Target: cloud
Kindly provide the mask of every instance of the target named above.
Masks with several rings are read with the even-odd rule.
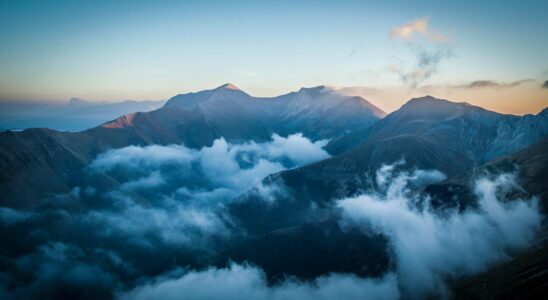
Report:
[[[273,140],[267,149],[269,158],[278,159],[286,156],[295,164],[302,165],[321,160],[330,157],[323,148],[327,145],[328,140],[321,140],[314,142],[312,142],[305,137],[300,133],[291,135],[286,138],[281,137],[275,134],[272,138]]]
[[[163,206],[152,207],[141,205],[132,199],[126,198],[126,203],[123,209],[111,211],[92,211],[81,216],[81,222],[91,227],[104,228],[97,234],[106,237],[123,238],[130,244],[150,248],[156,247],[158,243],[175,246],[183,246],[189,250],[204,250],[212,238],[226,236],[229,232],[222,220],[212,210],[182,205],[173,200],[165,201]]]
[[[2,223],[8,225],[24,222],[33,218],[36,214],[32,212],[21,211],[12,209],[7,207],[0,207],[0,224]]]
[[[161,175],[158,171],[154,171],[147,176],[140,178],[136,180],[123,183],[120,187],[122,190],[131,191],[139,189],[148,189],[156,187],[165,184],[165,182]]]
[[[402,82],[406,85],[412,88],[416,88],[436,74],[442,61],[449,59],[454,56],[451,49],[446,49],[424,50],[416,47],[414,57],[415,57],[415,61],[411,67],[406,68],[401,64],[397,65],[393,64],[388,66],[388,70],[397,74]]]
[[[163,243],[181,245],[195,249],[204,249],[208,247],[210,239],[229,235],[226,222],[220,214],[224,204],[247,190],[252,188],[269,202],[277,195],[283,192],[283,188],[273,185],[263,186],[261,180],[270,174],[329,157],[323,147],[327,144],[326,140],[312,142],[299,133],[285,137],[273,134],[271,142],[259,143],[251,142],[239,144],[231,144],[222,138],[215,140],[211,146],[196,150],[180,145],[138,147],[134,146],[113,150],[100,155],[87,167],[90,175],[105,174],[117,181],[122,183],[118,189],[103,193],[116,208],[108,211],[92,211],[82,217],[84,221],[97,226],[104,224],[109,225],[101,234],[112,237],[124,235],[134,244],[146,246],[156,239]],[[94,190],[101,190],[98,185]]]
[[[444,293],[446,286],[444,279],[477,272],[508,256],[511,250],[527,246],[540,224],[536,199],[511,201],[501,196],[516,186],[514,178],[509,175],[477,180],[475,191],[479,200],[477,209],[462,213],[452,212],[442,215],[419,203],[428,203],[428,197],[416,193],[421,187],[445,179],[444,174],[434,170],[399,171],[404,161],[382,167],[374,178],[377,188],[360,196],[339,200],[335,208],[329,205],[325,209],[326,213],[342,215],[341,226],[345,229],[356,226],[359,231],[381,233],[390,241],[391,249],[379,249],[394,255],[395,267],[378,278],[362,278],[347,274],[327,274],[305,282],[289,277],[273,285],[261,268],[245,264],[226,264],[219,254],[244,237],[225,209],[235,196],[249,190],[260,194],[267,204],[275,203],[286,192],[282,182],[261,183],[263,178],[273,172],[295,167],[328,157],[323,148],[328,141],[311,141],[299,134],[284,137],[274,135],[269,142],[232,144],[220,138],[209,147],[190,149],[180,145],[135,147],[112,150],[102,154],[86,168],[85,184],[67,193],[43,200],[36,211],[25,212],[10,208],[0,208],[0,235],[8,250],[0,253],[0,260],[5,261],[0,279],[0,298],[59,298],[63,295],[73,298],[111,298],[117,296],[126,299],[166,298],[225,299],[257,298],[262,299],[330,299],[337,298],[360,299],[391,299]]]
[[[515,81],[509,82],[499,82],[491,80],[481,80],[470,82],[469,84],[461,85],[456,86],[456,87],[461,88],[468,88],[472,89],[479,88],[509,88],[519,86],[525,83],[528,83],[534,81],[531,79],[524,79],[522,80]]]
[[[532,79],[522,79],[520,80],[506,82],[491,80],[478,80],[463,84],[455,84],[433,85],[427,85],[420,87],[423,89],[440,88],[449,89],[472,90],[488,89],[495,90],[508,89],[518,87],[525,85],[536,81]]]
[[[328,141],[311,141],[300,134],[283,137],[274,134],[271,141],[260,143],[251,142],[234,144],[218,138],[212,146],[193,150],[182,145],[131,146],[102,153],[85,168],[83,183],[66,193],[51,196],[37,203],[35,210],[24,211],[6,207],[0,208],[0,237],[9,250],[0,253],[0,260],[5,261],[0,279],[0,298],[43,298],[48,295],[59,299],[62,292],[72,298],[86,298],[86,292],[93,299],[111,298],[113,292],[124,286],[134,286],[139,280],[156,276],[177,268],[193,266],[206,267],[216,255],[241,234],[225,210],[225,205],[238,195],[252,188],[269,203],[275,202],[276,198],[284,192],[283,183],[263,185],[261,179],[273,173],[330,156],[322,149]]]
[[[379,279],[365,279],[350,275],[334,274],[317,278],[312,282],[303,282],[289,279],[274,286],[268,286],[265,274],[258,268],[246,265],[231,264],[228,268],[211,268],[206,270],[189,272],[173,279],[164,278],[120,295],[120,299],[128,300],[151,299],[180,299],[182,295],[196,300],[219,299],[300,299],[399,299],[395,276],[391,274]]]
[[[94,299],[107,298],[118,283],[113,275],[92,262],[85,262],[85,253],[79,248],[59,242],[53,242],[40,247],[37,252],[19,257],[16,261],[19,274],[32,273],[32,280],[24,280],[22,285],[18,285],[8,292],[4,287],[4,295],[0,294],[5,299],[19,299],[50,298],[59,299],[63,298],[78,299]]]
[[[152,145],[144,147],[136,146],[131,146],[106,152],[100,155],[90,164],[89,169],[97,171],[106,172],[111,170],[118,166],[129,169],[152,168],[162,165],[167,164],[187,165],[190,160],[194,159],[196,155],[196,151],[181,145],[162,146],[158,145]]]
[[[527,246],[532,240],[539,227],[542,218],[539,212],[537,199],[506,201],[509,199],[500,199],[501,191],[516,187],[515,178],[507,174],[492,179],[482,178],[475,182],[475,193],[478,198],[478,209],[460,213],[456,211],[443,216],[432,210],[428,205],[422,209],[416,204],[428,202],[428,198],[415,195],[410,192],[409,185],[418,180],[427,181],[441,179],[440,173],[435,171],[396,172],[394,166],[385,166],[378,171],[377,176],[380,190],[356,197],[340,200],[337,205],[343,210],[343,226],[357,226],[376,231],[387,236],[393,249],[396,259],[396,271],[403,294],[411,298],[422,298],[430,296],[449,296],[445,279],[479,272],[496,262],[509,257],[509,251]]]
[[[401,39],[407,42],[412,42],[419,36],[427,40],[437,42],[441,42],[445,43],[450,41],[449,37],[441,33],[437,32],[433,32],[430,28],[429,23],[429,18],[423,17],[396,27],[391,30],[388,36],[393,39]]]
[[[416,88],[436,74],[442,61],[452,58],[454,55],[449,43],[450,39],[445,35],[431,30],[429,24],[428,18],[421,18],[392,29],[389,34],[389,37],[394,40],[401,40],[406,41],[407,48],[413,58],[410,62],[409,58],[400,58],[398,64],[388,65],[387,70],[398,75],[403,84],[411,88]],[[422,37],[422,39],[417,39],[417,37]]]

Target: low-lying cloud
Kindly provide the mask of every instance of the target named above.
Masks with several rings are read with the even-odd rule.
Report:
[[[119,188],[108,192],[106,196],[117,203],[117,209],[108,211],[93,211],[83,217],[86,222],[109,225],[104,235],[126,233],[129,239],[144,246],[151,241],[137,238],[146,234],[165,243],[182,245],[195,248],[208,248],[208,238],[212,236],[219,237],[228,234],[227,222],[220,213],[225,203],[251,188],[265,194],[265,200],[277,187],[261,185],[261,180],[270,174],[328,157],[327,153],[322,148],[327,144],[325,140],[313,142],[298,133],[287,137],[273,135],[271,142],[257,143],[230,144],[222,138],[214,141],[212,146],[196,150],[181,145],[137,147],[133,146],[110,151],[99,156],[88,168],[90,175],[105,174],[122,183]]]
[[[219,253],[244,238],[226,208],[234,197],[252,188],[269,204],[274,203],[285,190],[284,186],[262,184],[261,180],[270,173],[329,157],[322,148],[327,141],[312,142],[299,134],[287,137],[274,136],[270,142],[233,144],[221,139],[202,149],[190,149],[180,145],[137,147],[129,147],[104,153],[86,168],[87,182],[68,193],[47,199],[34,211],[21,211],[10,208],[0,208],[0,234],[5,243],[0,254],[0,298],[12,299],[45,297],[91,299],[118,297],[124,299],[175,299],[183,296],[193,299],[364,299],[385,299],[437,297],[450,296],[446,281],[484,270],[496,262],[509,258],[511,251],[525,247],[531,242],[540,225],[541,219],[536,199],[511,199],[504,196],[517,187],[512,174],[481,178],[475,182],[476,205],[460,213],[458,209],[439,212],[429,206],[429,197],[420,193],[423,186],[445,179],[445,175],[435,170],[402,171],[405,161],[381,167],[372,181],[374,188],[359,196],[339,200],[325,207],[326,216],[334,217],[334,226],[341,225],[342,235],[353,230],[353,237],[363,235],[388,241],[389,249],[379,248],[392,256],[390,264],[368,279],[351,274],[327,273],[307,281],[289,277],[273,282],[261,267],[247,264],[245,259],[233,264]]]
[[[376,231],[387,236],[393,249],[396,260],[396,273],[403,295],[413,298],[423,298],[427,296],[449,296],[445,280],[482,271],[495,262],[509,257],[509,251],[525,247],[530,243],[540,226],[541,216],[539,212],[537,199],[507,201],[500,198],[500,191],[516,187],[515,178],[510,174],[501,175],[493,179],[483,178],[478,179],[475,184],[475,193],[478,198],[478,209],[460,213],[456,210],[448,215],[440,215],[428,206],[424,207],[417,205],[428,199],[412,193],[409,186],[417,181],[427,181],[444,178],[436,171],[419,171],[395,173],[394,165],[382,167],[377,173],[377,180],[380,190],[352,198],[340,200],[337,205],[343,210],[343,226],[357,226]]]
[[[285,137],[273,135],[271,141],[260,143],[252,142],[232,144],[221,138],[208,147],[193,149],[180,145],[158,146],[131,146],[102,153],[85,168],[84,184],[65,194],[55,195],[38,203],[34,211],[22,211],[11,208],[0,208],[0,226],[5,247],[17,249],[17,252],[3,251],[0,255],[3,270],[0,274],[0,298],[30,298],[50,295],[54,298],[106,298],[122,286],[132,284],[141,277],[154,277],[173,269],[206,264],[221,246],[237,231],[224,210],[225,205],[238,195],[252,188],[268,197],[266,201],[275,201],[277,186],[263,186],[261,182],[263,178],[273,173],[325,158],[329,156],[322,148],[328,143],[324,140],[313,142],[299,133]],[[92,290],[98,293],[87,293]]]
[[[317,278],[312,282],[303,282],[289,279],[279,284],[272,286],[268,286],[265,274],[259,268],[246,265],[231,264],[229,267],[220,269],[215,268],[199,271],[189,272],[177,278],[163,278],[157,281],[135,289],[127,293],[120,295],[123,300],[160,299],[180,299],[183,295],[191,299],[201,300],[218,299],[269,299],[273,300],[282,299],[316,300],[317,299],[399,299],[396,277],[392,273],[380,279],[364,279],[352,275],[334,274]]]
[[[428,197],[414,193],[415,189],[446,178],[440,171],[432,170],[399,171],[404,161],[390,165],[386,165],[379,169],[375,178],[377,189],[357,197],[343,199],[337,202],[338,209],[342,211],[341,227],[345,228],[358,227],[366,232],[375,231],[387,236],[390,242],[395,260],[395,268],[376,278],[363,278],[348,274],[333,274],[322,276],[310,281],[301,281],[289,278],[275,284],[269,284],[263,271],[259,267],[234,263],[225,268],[212,267],[201,270],[188,271],[180,270],[154,279],[132,290],[119,294],[121,299],[176,299],[183,295],[195,299],[386,299],[438,297],[446,298],[451,296],[445,281],[482,271],[496,262],[509,258],[510,251],[522,248],[528,245],[539,228],[541,220],[536,199],[515,199],[509,202],[499,197],[511,189],[517,187],[513,175],[507,174],[492,178],[479,178],[475,184],[475,193],[478,198],[478,207],[460,214],[457,210],[442,214],[428,206]]]

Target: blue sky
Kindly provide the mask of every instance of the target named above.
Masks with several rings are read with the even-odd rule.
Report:
[[[527,88],[528,98],[536,98],[533,110],[546,105],[547,92],[539,87],[548,77],[548,1],[373,1],[256,1],[0,1],[0,100],[52,100],[63,101],[74,96],[93,100],[146,99],[163,99],[179,93],[210,88],[231,81],[254,96],[269,96],[295,90],[302,86],[328,85],[361,87],[395,91],[393,98],[419,94],[427,89],[443,87],[449,89],[476,81],[491,81],[501,85],[528,79],[520,88]],[[416,63],[421,52],[431,55],[442,53],[442,58],[432,66],[429,74],[415,85],[402,80],[402,74],[411,74],[419,67]],[[389,32],[418,20],[426,20],[429,31],[425,34],[417,33],[409,40],[392,36]],[[466,96],[460,89],[452,94],[473,100],[474,96]],[[378,101],[397,101],[384,94]],[[429,36],[435,35],[446,37],[443,43]],[[491,86],[492,97],[497,98],[496,89]]]

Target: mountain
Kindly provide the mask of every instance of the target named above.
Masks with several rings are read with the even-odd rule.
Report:
[[[340,136],[350,131],[366,128],[384,116],[383,112],[362,98],[341,95],[330,89],[323,87],[307,89],[273,98],[254,98],[229,83],[215,89],[174,96],[162,107],[154,111],[131,113],[91,129],[80,132],[60,132],[48,129],[28,129],[21,132],[8,131],[0,133],[0,179],[1,203],[8,201],[22,205],[40,198],[49,193],[67,192],[82,179],[82,168],[93,160],[97,155],[110,149],[125,147],[130,145],[181,144],[194,148],[210,146],[214,140],[223,137],[229,142],[266,141],[275,133],[285,135],[298,132],[311,132],[312,139],[323,139]],[[87,105],[77,100],[70,105],[78,107]]]
[[[203,114],[205,120],[219,136],[232,137],[238,132],[244,131],[245,135],[261,137],[261,132],[276,133],[283,135],[299,132],[312,139],[321,139],[339,137],[348,132],[367,127],[385,116],[384,112],[363,98],[343,95],[325,86],[321,86],[310,88],[303,88],[298,91],[272,98],[254,98],[231,84],[226,84],[216,89],[195,93],[174,96],[166,103],[166,107],[182,107]],[[247,129],[255,127],[256,132],[249,132]]]
[[[548,268],[548,229],[544,228],[533,245],[527,249],[516,254],[513,259],[499,263],[486,271],[476,275],[460,279],[453,284],[453,288],[455,299],[543,299],[547,291],[546,283],[548,279],[546,272]]]
[[[242,220],[243,227],[249,228],[254,234],[260,234],[283,227],[297,226],[305,222],[322,220],[330,210],[334,200],[359,194],[364,191],[376,187],[375,172],[385,164],[392,164],[403,159],[407,162],[400,168],[431,170],[439,170],[449,177],[463,172],[466,173],[495,159],[527,147],[548,136],[548,117],[546,110],[535,116],[529,115],[521,117],[500,114],[464,103],[455,103],[430,97],[410,99],[403,107],[368,128],[348,134],[328,145],[332,153],[343,152],[330,158],[305,166],[271,175],[263,181],[265,185],[283,185],[288,191],[285,196],[277,199],[278,206],[266,208],[263,200],[252,191],[244,195],[229,208],[235,217]],[[537,183],[543,181],[535,179]],[[346,151],[340,150],[350,148]]]
[[[394,288],[405,292],[402,297],[415,298],[410,290],[401,286],[405,274],[399,274],[402,255],[419,264],[428,266],[429,245],[449,246],[440,256],[434,251],[432,261],[438,264],[426,274],[454,279],[460,272],[460,263],[446,268],[445,258],[452,259],[461,245],[459,238],[446,240],[444,234],[449,229],[467,227],[457,212],[480,204],[472,184],[478,175],[513,172],[523,190],[514,188],[497,191],[526,199],[533,195],[540,197],[542,212],[546,214],[547,118],[547,111],[522,117],[500,114],[467,104],[426,97],[413,99],[388,116],[361,97],[342,96],[326,86],[307,88],[273,98],[254,98],[230,83],[214,89],[175,96],[155,111],[131,113],[82,132],[61,132],[45,128],[0,132],[0,235],[6,242],[0,246],[0,262],[7,292],[63,295],[69,289],[78,298],[99,290],[102,298],[114,297],[120,290],[132,289],[152,278],[157,279],[179,269],[211,272],[235,263],[260,268],[269,283],[319,285],[331,274],[362,284],[355,275],[367,277],[366,282],[380,283],[387,274],[397,274]],[[368,193],[360,201],[386,192],[375,176],[388,163],[396,171],[439,170],[444,173],[405,186],[402,196],[420,208],[428,198],[434,211],[425,211],[427,226],[441,223],[441,231],[423,232],[422,215],[407,207],[383,206],[395,199],[381,197],[354,209],[381,215],[381,222],[401,228],[410,251],[397,247],[398,233],[378,229],[365,218],[358,224],[348,223],[348,211],[340,205],[356,199],[343,199]],[[512,277],[526,283],[507,286],[528,287],[543,279],[544,267],[537,268],[536,252],[525,252],[524,257],[478,277],[458,278],[454,284],[465,298],[486,286],[492,290],[501,288],[495,282],[513,282]],[[273,133],[287,135],[301,131],[314,140],[330,140],[328,147],[332,157],[304,166],[271,174],[255,185],[257,177],[300,164],[283,165],[292,156],[270,159],[273,151],[307,153],[306,147],[294,146],[290,151],[248,142],[270,140]],[[498,223],[471,209],[470,214],[484,221],[467,229],[463,245],[481,238],[499,240]],[[463,256],[463,263],[484,266],[485,255],[506,255],[505,244],[494,241],[495,253],[478,250],[479,258]],[[130,147],[121,151],[105,152],[129,145],[171,145],[142,148]],[[536,214],[532,218],[512,218],[509,228],[528,219],[534,224]],[[322,147],[327,141],[313,143],[323,158],[327,156]],[[449,224],[443,216],[448,211],[458,222]],[[223,141],[212,142],[221,137],[228,143],[249,143],[231,148]],[[83,273],[88,281],[76,282],[71,278]],[[70,106],[87,107],[87,103],[75,99]],[[184,144],[191,149],[171,144]]]
[[[328,146],[331,153],[342,153],[351,149],[349,156],[359,155],[360,152],[374,151],[375,153],[388,151],[392,148],[404,147],[403,151],[398,151],[390,158],[383,154],[385,159],[397,159],[394,155],[406,156],[407,159],[414,159],[420,148],[426,148],[436,155],[428,155],[434,160],[439,158],[439,162],[428,162],[428,158],[415,158],[422,162],[418,166],[430,168],[434,166],[441,166],[442,171],[451,173],[460,168],[464,169],[476,165],[480,165],[496,157],[514,152],[535,142],[548,134],[548,114],[545,110],[536,115],[517,116],[500,114],[466,103],[456,103],[428,96],[410,100],[398,110],[392,113],[372,127],[354,132],[332,141]],[[458,161],[460,164],[450,166],[453,161]],[[373,157],[372,161],[379,161]]]
[[[228,209],[233,221],[241,227],[249,237],[228,251],[227,258],[237,261],[247,260],[261,267],[275,280],[288,275],[308,278],[320,275],[326,269],[368,276],[377,276],[389,270],[393,263],[387,253],[386,241],[373,230],[365,230],[358,233],[336,226],[340,216],[333,209],[336,200],[357,195],[374,188],[375,182],[369,174],[345,173],[343,169],[321,168],[325,161],[315,164],[274,174],[264,180],[263,185],[284,187],[285,192],[277,196],[274,204],[265,201],[256,190],[251,190],[230,203]],[[539,197],[541,210],[545,215],[548,210],[548,195],[546,189],[548,169],[548,138],[546,138],[515,153],[498,158],[484,165],[451,176],[443,181],[416,187],[414,191],[428,195],[433,208],[438,211],[459,207],[461,211],[476,205],[477,198],[474,194],[474,180],[479,176],[491,176],[509,172],[514,173],[521,188],[509,190],[513,198],[529,199],[534,196]],[[484,288],[485,276],[489,276],[489,291],[496,294],[507,293],[517,294],[509,288],[497,292],[501,282],[513,282],[513,278],[521,278],[520,283],[509,285],[523,290],[529,287],[538,287],[539,278],[545,277],[543,268],[537,268],[539,259],[527,252],[504,268],[504,274],[494,272],[457,282],[458,289],[467,288],[456,294],[466,298]],[[548,247],[545,241],[531,251],[546,258]],[[299,257],[294,261],[279,257]],[[548,231],[544,225],[543,235]],[[335,156],[330,161],[339,159]],[[491,293],[481,292],[487,296]]]
[[[429,185],[425,188],[425,192],[432,196],[432,203],[435,207],[450,208],[459,207],[463,209],[476,203],[470,201],[470,195],[474,193],[471,183],[475,177],[490,175],[490,176],[503,173],[511,173],[516,175],[519,186],[523,188],[512,192],[523,198],[530,198],[534,196],[538,197],[540,201],[540,208],[543,213],[548,213],[548,192],[545,185],[548,181],[548,138],[545,138],[521,150],[511,154],[500,157],[488,163],[478,167],[458,173],[441,182]]]
[[[64,131],[78,131],[88,129],[123,115],[135,112],[144,111],[150,111],[161,107],[166,101],[137,101],[129,100],[118,102],[93,102],[78,98],[71,98],[67,104],[47,104],[8,102],[0,103],[0,130],[22,130],[27,128],[42,127]]]

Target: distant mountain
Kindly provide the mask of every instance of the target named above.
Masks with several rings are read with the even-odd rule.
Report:
[[[162,107],[154,111],[132,113],[83,132],[65,133],[47,129],[30,129],[19,132],[8,131],[0,133],[0,188],[2,201],[15,201],[22,205],[26,201],[32,201],[48,193],[66,192],[82,179],[82,168],[93,160],[98,154],[110,149],[132,145],[171,144],[183,144],[189,147],[198,148],[211,145],[215,139],[222,137],[231,142],[261,141],[268,140],[274,132],[283,135],[299,132],[309,133],[314,140],[338,137],[348,132],[366,128],[380,119],[385,114],[363,98],[341,95],[325,87],[307,89],[273,98],[254,98],[229,83],[211,90],[174,96]],[[86,102],[75,100],[68,106],[89,109]],[[41,179],[35,182],[36,175]]]
[[[150,111],[161,107],[166,101],[137,101],[129,100],[118,102],[93,102],[77,98],[71,98],[68,103],[64,104],[28,103],[10,102],[0,103],[0,130],[21,130],[29,128],[48,128],[63,131],[78,131],[91,128],[125,114]]]

